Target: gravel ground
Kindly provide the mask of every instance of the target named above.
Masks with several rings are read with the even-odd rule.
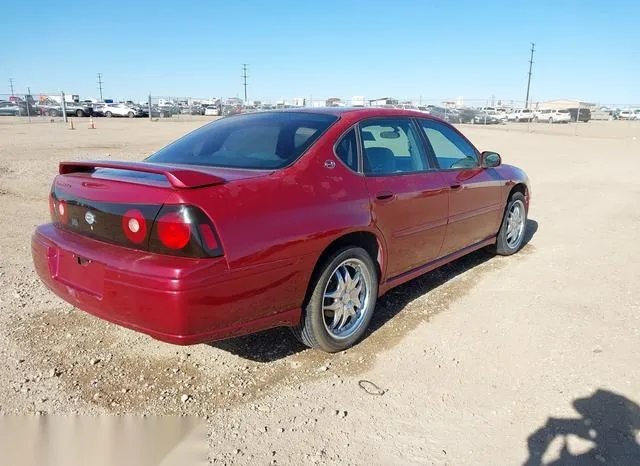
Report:
[[[640,462],[640,311],[640,242],[640,122],[592,122],[580,125],[511,125],[488,128],[468,125],[462,129],[479,148],[500,151],[505,162],[522,166],[534,183],[527,244],[518,255],[506,259],[478,252],[391,291],[379,301],[370,335],[357,347],[333,356],[305,349],[285,329],[193,347],[171,346],[91,317],[57,298],[40,284],[32,268],[29,241],[34,226],[48,220],[47,196],[60,159],[104,158],[137,160],[204,122],[198,118],[187,121],[96,120],[97,130],[87,130],[87,119],[76,120],[76,130],[70,132],[62,122],[39,118],[33,123],[9,117],[0,119],[0,308],[0,414],[100,414],[195,414],[208,419],[210,462],[234,464],[513,464],[571,458],[625,464]]]

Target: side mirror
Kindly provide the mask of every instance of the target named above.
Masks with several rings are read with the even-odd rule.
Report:
[[[484,168],[493,168],[499,166],[501,163],[501,158],[498,153],[489,151],[481,152],[481,166]]]

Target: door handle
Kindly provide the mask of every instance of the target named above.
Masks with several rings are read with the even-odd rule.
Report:
[[[462,187],[462,185],[460,184],[455,184],[450,186],[450,189],[456,191],[461,189]]]
[[[388,191],[384,191],[376,194],[376,199],[380,201],[388,201],[392,200],[395,196],[394,192]]]

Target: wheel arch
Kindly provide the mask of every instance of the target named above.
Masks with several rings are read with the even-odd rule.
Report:
[[[529,204],[529,191],[528,187],[525,182],[519,181],[521,182],[518,182],[513,186],[508,194],[507,198],[507,202],[508,204],[508,200],[512,197],[514,193],[518,192],[522,193],[525,198],[525,202],[527,210],[528,210]]]
[[[305,296],[305,305],[315,280],[318,275],[322,273],[322,267],[330,256],[340,249],[350,246],[360,247],[366,251],[376,265],[376,270],[379,284],[384,276],[385,259],[386,255],[385,244],[381,235],[367,230],[359,230],[344,234],[336,238],[328,244],[320,254],[315,264],[308,281]]]

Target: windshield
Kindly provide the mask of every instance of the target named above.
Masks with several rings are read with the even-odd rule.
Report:
[[[202,127],[157,152],[145,160],[151,162],[199,165],[236,168],[270,169],[281,168],[295,161],[338,118],[332,115],[297,112],[293,113],[259,113],[225,118]]]

